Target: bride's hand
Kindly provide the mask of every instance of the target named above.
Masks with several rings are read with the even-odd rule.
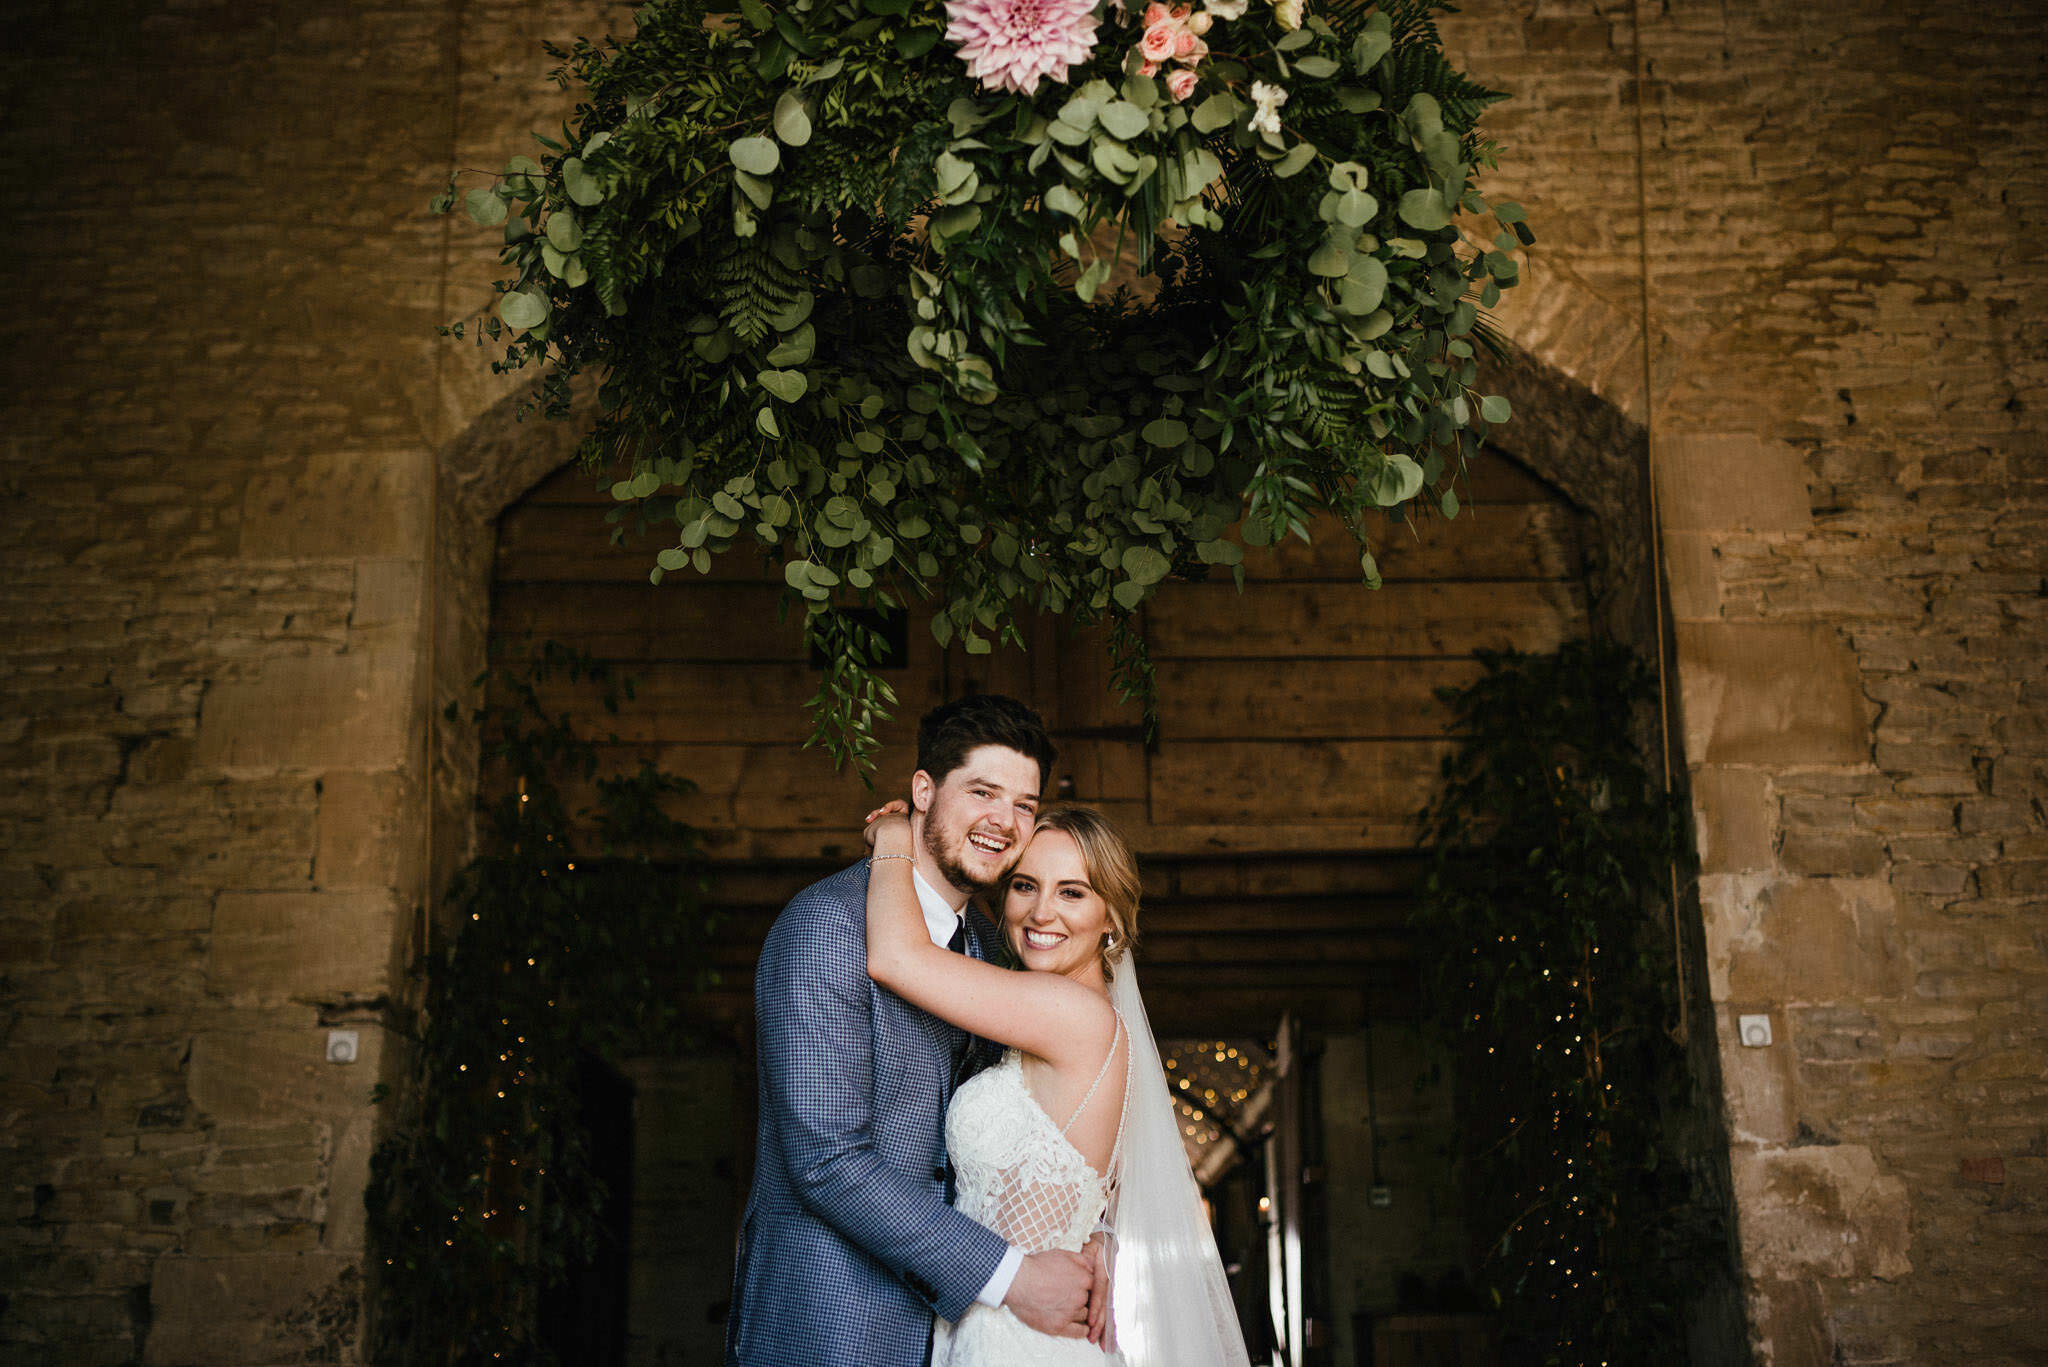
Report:
[[[865,819],[863,837],[871,851],[879,853],[910,853],[909,805],[904,800],[896,799],[869,813]]]

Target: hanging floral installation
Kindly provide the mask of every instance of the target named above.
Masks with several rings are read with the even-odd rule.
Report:
[[[831,663],[814,704],[816,739],[842,762],[873,763],[873,727],[895,699],[872,666],[881,644],[852,609],[929,604],[937,640],[985,653],[1035,610],[1108,626],[1121,683],[1148,700],[1149,674],[1133,618],[1163,579],[1241,570],[1244,547],[1270,545],[1330,513],[1359,541],[1363,582],[1377,584],[1373,535],[1419,506],[1455,516],[1457,475],[1509,405],[1475,390],[1485,319],[1532,238],[1517,206],[1484,198],[1475,177],[1495,156],[1476,121],[1496,98],[1447,63],[1428,5],[1407,0],[1222,0],[1138,9],[1115,0],[740,0],[736,15],[695,0],[656,1],[629,38],[557,48],[558,78],[582,98],[571,122],[484,184],[438,197],[505,235],[494,311],[448,330],[505,346],[500,369],[542,366],[541,405],[563,416],[577,374],[598,376],[598,414],[582,454],[641,525],[674,527],[650,575],[708,571],[716,555],[745,544],[777,560],[811,641]],[[1121,262],[1147,289],[1108,287]]]

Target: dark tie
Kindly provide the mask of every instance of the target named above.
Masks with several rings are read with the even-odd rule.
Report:
[[[964,1031],[956,1030],[952,1061],[953,1065],[952,1087],[956,1089],[964,1079],[973,1057],[972,1038]],[[948,949],[958,953],[967,953],[968,945],[964,912],[948,944]]]

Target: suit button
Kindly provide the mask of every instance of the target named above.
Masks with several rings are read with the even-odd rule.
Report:
[[[935,1166],[932,1173],[934,1181],[945,1182],[947,1175],[947,1169],[942,1165],[940,1166]]]

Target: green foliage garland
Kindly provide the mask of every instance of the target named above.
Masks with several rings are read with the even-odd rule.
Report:
[[[1487,675],[1462,693],[1445,692],[1465,736],[1427,821],[1432,864],[1418,918],[1431,954],[1431,995],[1457,1048],[1459,1128],[1465,1197],[1483,1239],[1480,1282],[1492,1294],[1510,1361],[1551,1364],[1634,1364],[1685,1360],[1683,1305],[1722,1244],[1716,1207],[1672,1151],[1667,1126],[1690,1104],[1686,1060],[1670,1035],[1672,967],[1655,931],[1668,904],[1670,866],[1688,855],[1681,807],[1654,782],[1630,736],[1637,709],[1654,697],[1652,677],[1625,647],[1580,641],[1547,656],[1484,654]]]
[[[1484,310],[1518,277],[1514,253],[1532,239],[1517,207],[1483,199],[1474,172],[1494,156],[1475,121],[1496,98],[1449,65],[1424,0],[1214,0],[1169,22],[1207,34],[1196,58],[1148,71],[1135,45],[1155,19],[1101,0],[1091,55],[1029,94],[983,88],[946,37],[947,13],[929,0],[739,0],[737,16],[699,0],[654,0],[629,39],[554,49],[582,103],[538,159],[516,155],[490,184],[439,197],[505,235],[496,313],[450,329],[506,344],[502,369],[545,362],[544,407],[561,415],[580,371],[603,377],[587,462],[616,472],[613,496],[677,530],[650,577],[693,567],[742,542],[778,559],[813,643],[845,665],[815,699],[816,740],[865,766],[893,694],[869,667],[877,647],[844,610],[932,601],[937,639],[985,653],[1029,610],[1070,613],[1083,623],[1129,617],[1168,575],[1200,577],[1333,511],[1360,541],[1363,578],[1377,583],[1370,533],[1420,500],[1454,515],[1456,475],[1509,405],[1474,391]],[[1120,250],[1158,281],[1150,302],[1104,288]],[[1142,650],[1121,654],[1125,686],[1145,691]]]
[[[505,778],[504,794],[489,807],[487,852],[458,874],[450,893],[458,934],[424,965],[425,990],[394,1126],[376,1150],[367,1197],[370,1242],[382,1271],[371,1360],[392,1367],[501,1367],[554,1361],[538,1334],[543,1297],[597,1250],[605,1191],[590,1167],[590,1131],[579,1110],[577,1078],[589,1057],[610,1060],[675,1044],[676,1012],[664,966],[679,963],[710,927],[698,907],[703,881],[695,831],[663,814],[661,803],[692,786],[650,768],[619,779],[596,779],[596,747],[542,709],[536,686],[557,677],[599,688],[607,710],[616,710],[621,688],[605,668],[551,643],[524,671],[497,671],[499,702],[478,714],[488,742],[486,763]],[[561,789],[570,780],[596,784],[596,810],[572,814]]]

